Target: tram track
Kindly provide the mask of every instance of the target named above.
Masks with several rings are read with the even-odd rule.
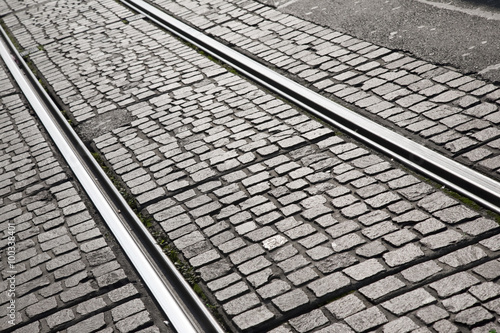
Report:
[[[254,62],[244,63],[249,59],[229,59],[225,57],[226,53],[234,53],[229,49],[211,50],[210,41],[205,39],[203,35],[193,32],[194,37],[184,37],[188,42],[217,57],[221,61],[230,65],[241,73],[245,73],[255,81],[296,104],[355,138],[427,176],[454,190],[474,199],[493,211],[500,212],[497,206],[499,190],[498,184],[473,171],[468,173],[467,169],[448,159],[442,160],[438,154],[419,146],[404,138],[393,133],[388,138],[383,136],[387,130],[379,125],[370,122],[342,107],[331,102],[316,94],[304,91],[304,96],[297,93],[304,89],[287,79],[279,76],[270,79],[256,70],[260,65]],[[149,242],[153,241],[145,251],[160,252],[151,237],[122,198],[118,195],[116,199],[104,199],[108,201],[117,200],[115,212],[118,217],[126,215],[126,220],[136,220],[124,228],[138,230],[140,242]],[[217,330],[203,324],[203,319],[186,320],[192,321],[193,331],[210,332]],[[199,316],[199,311],[206,311],[202,305],[201,309],[188,305],[184,307],[184,315],[188,312],[195,316]],[[56,121],[65,132],[67,124],[56,109],[54,109]],[[151,20],[165,27],[166,21],[162,23],[163,14],[159,13],[147,17]],[[89,169],[97,168],[96,173],[102,176],[102,172],[87,152],[83,160],[90,159]],[[105,184],[105,188],[110,187],[110,192],[115,189],[104,174],[97,185]],[[474,179],[466,181],[467,185],[464,189],[455,185],[465,180],[459,172]],[[187,332],[186,323],[180,321],[173,326],[183,328],[181,332]],[[184,25],[176,28],[170,28],[171,31],[190,31]],[[132,4],[135,10],[147,15],[148,11]],[[176,273],[175,267],[173,271],[163,272],[168,276]],[[151,265],[158,266],[168,265],[165,261]],[[85,149],[80,141],[76,150]],[[448,168],[441,167],[438,162],[444,162]],[[168,318],[178,318],[176,314],[171,314]],[[401,147],[400,142],[404,142],[408,147]],[[370,128],[380,133],[370,133]],[[175,290],[185,288],[173,286]],[[171,22],[167,25],[176,24],[178,22]],[[165,285],[171,284],[176,282],[171,281]],[[46,99],[50,102],[50,97],[46,96]],[[184,298],[181,294],[177,298]],[[167,313],[171,310],[163,309]],[[415,154],[410,150],[416,150]],[[126,237],[124,244],[128,242]],[[429,166],[431,171],[426,170]],[[155,288],[150,286],[151,291]],[[133,253],[128,255],[134,257]]]
[[[183,278],[139,219],[129,206],[97,163],[83,143],[64,118],[53,101],[40,84],[9,39],[5,31],[0,27],[1,32],[0,45],[0,55],[31,106],[68,164],[136,270],[139,274],[160,308],[168,319],[168,323],[178,332],[224,332],[195,293]]]
[[[443,186],[471,199],[486,208],[500,214],[500,183],[482,174],[383,126],[327,98],[272,70],[260,63],[242,54],[169,15],[160,9],[142,0],[122,0],[121,2],[182,39],[222,62],[230,66],[240,73],[333,126],[348,135],[417,172],[435,181]]]

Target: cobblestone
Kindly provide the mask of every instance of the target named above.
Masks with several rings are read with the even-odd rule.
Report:
[[[271,301],[279,308],[279,310],[283,312],[287,312],[292,310],[302,305],[309,303],[309,299],[305,293],[299,289],[291,291],[275,298]]]
[[[391,300],[382,303],[382,306],[391,312],[396,315],[406,314],[410,311],[417,309],[425,305],[435,302],[436,300],[433,296],[423,289],[417,289],[413,291],[401,296],[399,296]]]
[[[383,297],[392,292],[402,288],[406,286],[401,280],[392,276],[388,277],[373,283],[364,287],[359,290],[361,294],[362,294],[369,299],[373,301],[377,300]]]
[[[313,282],[308,285],[308,288],[312,290],[317,297],[320,297],[330,293],[332,293],[350,284],[350,280],[346,276],[341,273],[334,273],[332,274],[320,279]]]
[[[350,316],[356,313],[365,309],[366,307],[359,298],[353,295],[349,295],[344,297],[339,300],[335,301],[325,307],[336,317],[336,318],[340,320]]]
[[[357,332],[363,332],[381,325],[388,321],[385,315],[376,307],[373,307],[353,315],[344,320]]]
[[[233,320],[239,329],[243,330],[252,327],[256,326],[261,323],[273,318],[273,313],[268,310],[265,306],[261,306],[261,307],[254,309],[248,311],[237,316],[233,318]]]
[[[430,284],[429,286],[437,292],[440,297],[447,297],[451,296],[468,288],[473,285],[478,284],[480,281],[474,276],[467,272],[461,272],[455,274],[436,282]]]
[[[393,267],[405,264],[417,258],[424,256],[424,252],[417,246],[413,244],[408,244],[402,248],[395,250],[389,252],[383,255],[384,260],[389,266]]]
[[[290,323],[298,332],[308,332],[315,328],[320,326],[326,323],[327,319],[323,313],[319,310],[314,310],[309,313],[298,317],[291,320]]]

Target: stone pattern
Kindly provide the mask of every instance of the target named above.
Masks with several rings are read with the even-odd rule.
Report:
[[[270,333],[286,332],[291,333],[302,332],[363,332],[367,331],[378,332],[491,332],[500,330],[499,320],[500,316],[500,284],[498,279],[500,275],[499,246],[500,237],[496,235],[479,242],[475,245],[460,249],[444,256],[414,266],[364,287],[355,292],[334,301],[311,313],[301,315],[270,331]],[[471,268],[456,272],[457,268],[462,269],[467,267]],[[490,257],[485,254],[492,250]]]
[[[114,251],[98,225],[101,221],[92,217],[79,187],[74,185],[73,177],[38,123],[7,75],[2,61],[0,65],[0,78],[2,82],[0,98],[0,272],[2,277],[0,284],[0,330],[20,332],[51,332],[64,330],[68,332],[89,332],[101,329],[105,332],[130,332],[144,329],[150,332],[160,332],[144,303],[141,294],[132,282],[134,278],[117,259]],[[15,302],[15,309],[10,313],[11,299]]]
[[[421,322],[413,323],[391,312],[396,306],[381,306],[407,292],[412,298],[432,306],[440,296],[422,284],[452,276],[456,270],[467,269],[496,258],[491,245],[469,245],[498,233],[498,225],[492,220],[474,211],[410,173],[346,138],[207,59],[142,19],[132,19],[133,15],[114,1],[88,1],[84,3],[59,0],[46,2],[42,10],[31,6],[4,19],[25,49],[44,43],[43,50],[29,56],[55,93],[66,104],[80,134],[90,134],[91,142],[144,211],[154,219],[186,260],[195,268],[210,299],[219,305],[231,329],[261,331],[281,324],[285,315],[301,312],[308,314],[293,319],[276,330],[339,332],[365,331],[382,327],[395,331],[419,327]],[[351,290],[360,290],[344,301],[353,307],[333,305],[327,310],[313,306],[336,298]],[[402,58],[388,50],[372,59],[391,63],[390,56]],[[301,29],[316,33],[311,25],[298,25],[292,29],[301,37]],[[58,14],[56,28],[41,23],[53,17]],[[201,14],[208,7],[186,2]],[[266,11],[254,1],[251,8],[260,14]],[[344,43],[342,36],[336,35],[327,40],[337,43]],[[290,17],[275,15],[276,19],[291,25]],[[62,38],[52,42],[55,31],[65,31]],[[226,13],[233,5],[229,3],[213,17]],[[76,12],[82,16],[82,24],[74,24]],[[411,303],[404,308],[412,312],[416,305]],[[318,31],[324,41],[328,38]]]
[[[454,69],[440,67],[398,51],[393,51],[293,16],[256,1],[188,0],[156,0],[150,2],[174,14],[185,22],[215,37],[224,43],[228,43],[318,92],[333,99],[339,99],[352,105],[376,121],[434,147],[448,156],[459,157],[462,162],[475,167],[498,179],[500,168],[500,87],[471,75],[464,75]]]

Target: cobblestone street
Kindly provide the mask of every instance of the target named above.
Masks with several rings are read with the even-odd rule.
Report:
[[[488,172],[495,178],[499,179],[500,159],[500,138],[498,102],[500,98],[499,86],[472,75],[465,75],[452,68],[432,64],[403,53],[390,50],[280,12],[259,2],[237,1],[180,1],[160,0],[155,3],[209,34],[263,61],[324,95],[351,105],[360,112],[433,148],[466,164]]]
[[[130,268],[122,265],[123,255],[116,255],[112,239],[103,228],[101,219],[94,216],[79,186],[75,184],[72,175],[25,102],[10,80],[1,63],[0,72],[2,87],[0,94],[1,125],[0,132],[0,215],[2,235],[0,242],[2,250],[0,263],[2,270],[0,321],[0,330],[7,332],[20,325],[24,327],[14,332],[52,332],[64,329],[68,332],[93,332],[103,328],[105,332],[130,332],[140,328],[147,332],[161,332],[153,323],[152,317],[143,300],[144,292]],[[9,230],[16,238],[13,264],[8,257]],[[9,293],[15,293],[13,312],[9,308],[12,298]],[[148,299],[147,304],[156,316],[157,312]]]
[[[196,271],[203,292],[219,312],[229,332],[289,332],[487,332],[500,329],[500,237],[499,218],[339,132],[205,56],[114,0],[0,1],[1,19],[29,60],[49,92],[56,96],[77,133],[101,158],[140,209],[176,248],[180,257]],[[159,332],[167,329],[157,309],[84,194],[2,67],[0,73],[0,201],[1,238],[0,330],[19,332]],[[211,35],[238,48],[313,89],[421,143],[495,179],[500,179],[500,90],[499,85],[357,39],[286,14],[256,1],[158,1],[154,3]],[[16,225],[16,327],[8,323],[7,225]]]

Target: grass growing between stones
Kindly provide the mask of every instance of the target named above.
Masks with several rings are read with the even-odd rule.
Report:
[[[116,177],[110,168],[106,164],[103,158],[98,152],[94,152],[92,155],[116,188],[139,219],[149,231],[162,250],[174,265],[194,291],[200,298],[212,314],[220,323],[224,323],[220,314],[218,311],[218,306],[213,304],[207,296],[199,284],[200,278],[191,265],[181,258],[180,252],[172,244],[163,231],[158,228],[151,217],[145,215],[140,212],[140,208],[132,195],[123,187],[121,182]]]
[[[3,20],[0,20],[0,24],[3,29],[11,41],[12,43],[18,51],[22,50],[22,47],[12,33],[11,34],[7,26]]]
[[[347,296],[356,292],[358,291],[356,290],[353,290],[346,292],[333,298],[326,301],[322,304],[320,305],[323,306],[324,306],[331,303],[341,299]]]
[[[473,200],[449,189],[443,188],[443,192],[459,201],[468,207],[476,211],[485,211],[485,214],[494,220],[499,224],[500,224],[500,214],[498,214],[494,212],[489,210],[485,210],[483,207],[478,204]]]
[[[481,212],[492,219],[496,221],[496,223],[500,224],[500,214],[494,212],[485,208],[470,198],[463,195],[453,190],[448,188],[441,184],[416,172],[402,164],[398,163],[399,167],[406,172],[422,181],[431,186],[437,190],[443,192],[450,197],[455,199],[459,202],[471,209],[477,212]]]

